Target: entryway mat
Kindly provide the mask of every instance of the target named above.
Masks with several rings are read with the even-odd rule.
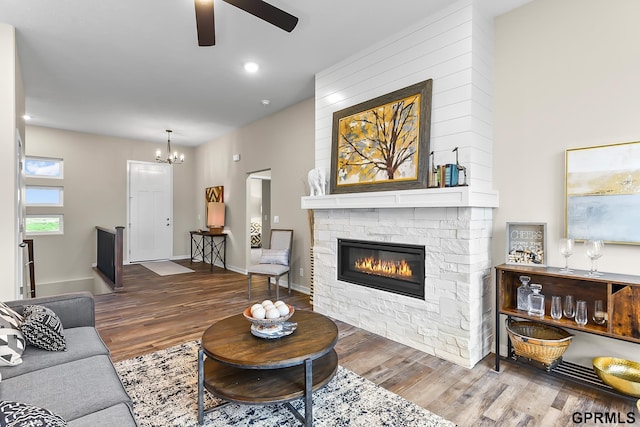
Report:
[[[147,262],[141,263],[141,265],[161,276],[180,274],[194,272],[194,270],[185,267],[171,261],[158,261],[154,262]]]

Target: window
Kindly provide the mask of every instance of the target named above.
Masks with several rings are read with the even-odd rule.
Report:
[[[63,206],[63,187],[45,186],[35,186],[27,185],[25,191],[25,200],[26,206]]]
[[[25,188],[24,201],[27,211],[25,226],[25,234],[30,235],[56,235],[63,234],[63,214],[59,212],[50,214],[33,213],[33,207],[56,207],[60,208],[64,206],[64,187],[52,185],[34,185],[29,183],[39,184],[45,180],[63,180],[63,159],[57,158],[25,156],[23,176],[28,180]],[[51,184],[55,181],[46,181]]]
[[[25,159],[24,173],[26,177],[37,177],[44,178],[63,179],[63,160],[54,158],[38,157],[27,156]]]
[[[38,234],[63,234],[63,215],[27,215],[26,220],[26,233],[31,235]]]

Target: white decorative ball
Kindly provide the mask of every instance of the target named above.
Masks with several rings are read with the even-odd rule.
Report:
[[[266,315],[266,311],[260,306],[261,307],[257,308],[252,312],[252,316],[257,319],[264,319]]]
[[[280,317],[280,313],[279,310],[274,307],[274,308],[269,309],[266,313],[266,318],[269,319],[276,319]]]
[[[272,304],[264,305],[263,307],[266,312],[268,312],[270,309],[275,308],[277,308]]]
[[[286,304],[282,304],[277,306],[276,307],[279,312],[280,316],[284,316],[288,314],[289,314],[289,308]]]

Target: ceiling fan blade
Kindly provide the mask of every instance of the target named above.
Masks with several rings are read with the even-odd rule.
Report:
[[[211,46],[215,45],[215,34],[214,11],[214,7],[213,0],[195,0],[196,26],[197,26],[198,44],[200,46]]]
[[[251,14],[276,26],[290,33],[294,29],[298,22],[298,18],[272,5],[261,0],[224,0],[225,2],[233,5]]]

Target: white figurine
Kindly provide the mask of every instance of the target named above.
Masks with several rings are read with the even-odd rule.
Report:
[[[326,175],[324,169],[320,168],[316,168],[309,171],[308,176],[308,181],[310,192],[310,196],[314,196],[325,195],[326,191]]]

